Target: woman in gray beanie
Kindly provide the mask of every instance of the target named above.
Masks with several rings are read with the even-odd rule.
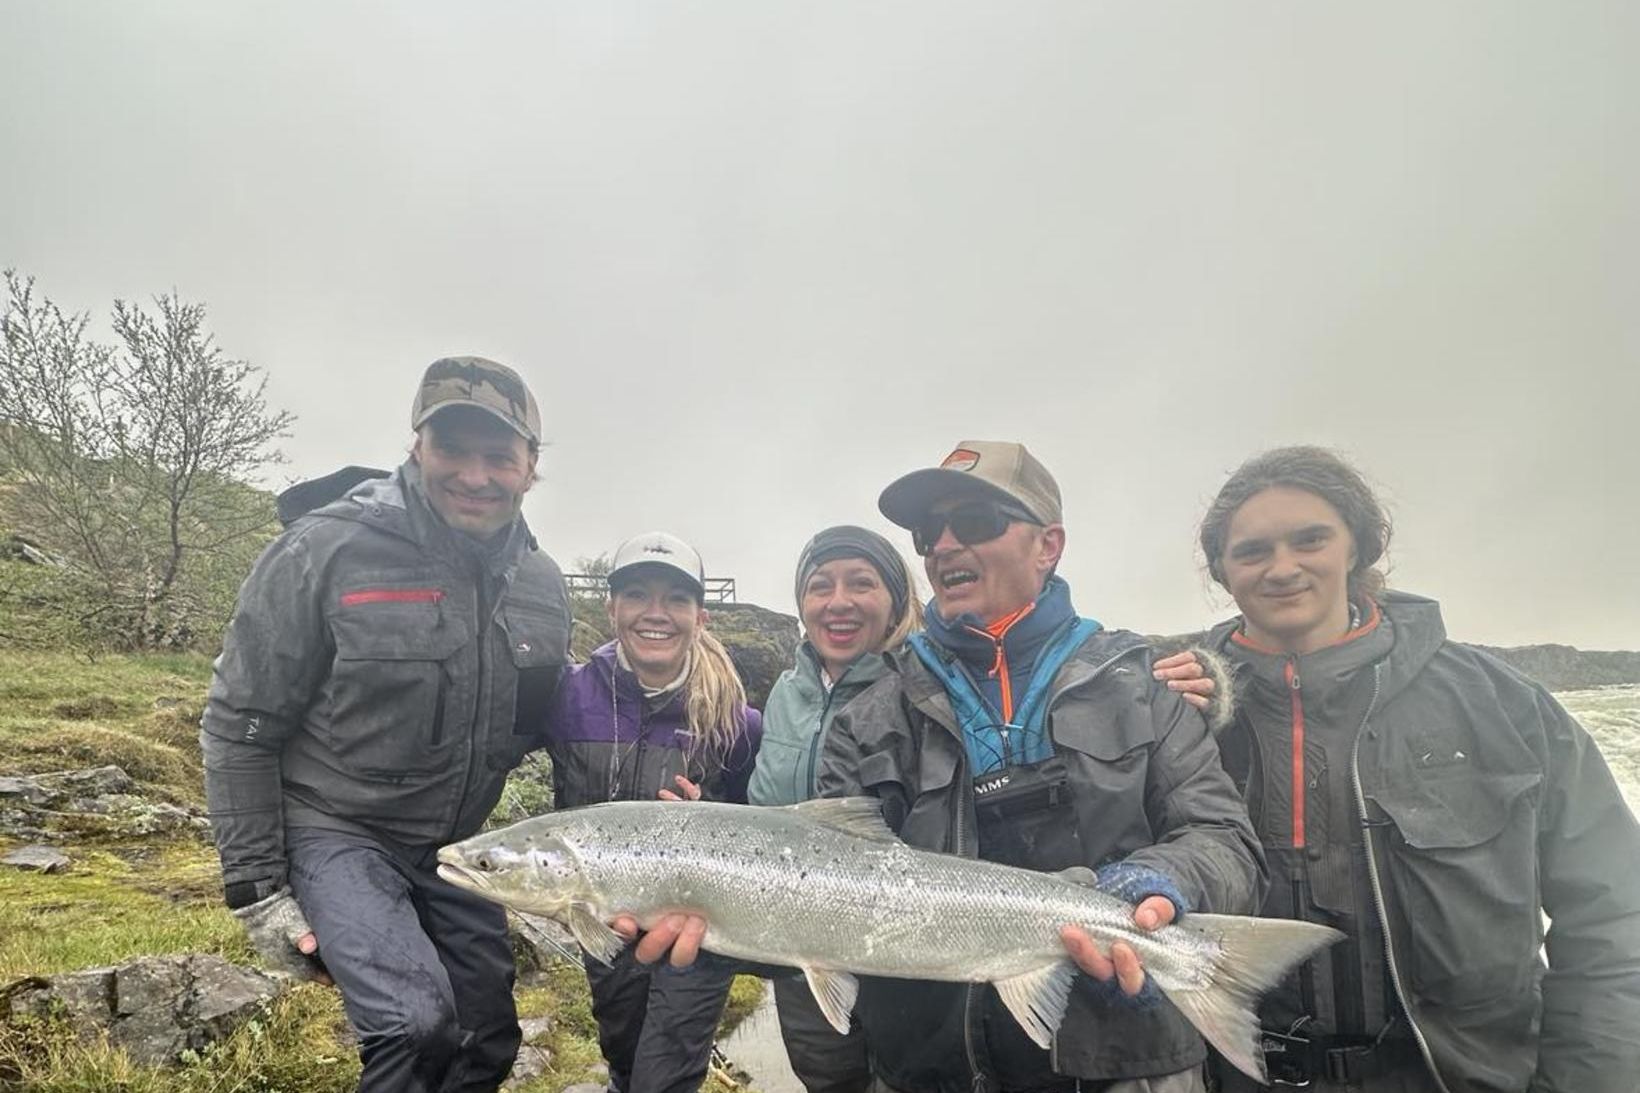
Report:
[[[797,565],[795,595],[805,637],[797,650],[796,661],[775,683],[764,710],[763,738],[748,791],[751,804],[788,805],[815,797],[815,774],[823,738],[838,710],[888,671],[881,652],[898,647],[921,623],[921,606],[905,562],[887,539],[865,528],[843,525],[819,531],[803,548]],[[856,1093],[872,1086],[865,1042],[857,1027],[846,1036],[839,1035],[822,1015],[803,977],[787,977],[773,981],[781,1029],[793,1070],[810,1093]]]

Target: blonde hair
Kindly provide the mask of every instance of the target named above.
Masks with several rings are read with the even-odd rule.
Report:
[[[702,626],[696,632],[689,678],[684,685],[685,720],[691,737],[685,752],[687,760],[699,757],[710,767],[722,768],[745,731],[747,699],[744,685],[726,648]]]
[[[899,618],[891,623],[889,630],[882,643],[873,651],[882,652],[895,650],[904,644],[912,634],[919,632],[924,628],[924,609],[919,587],[915,575],[908,572],[908,585],[906,601]]]

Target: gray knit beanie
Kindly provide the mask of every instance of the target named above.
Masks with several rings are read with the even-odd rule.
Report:
[[[824,529],[811,538],[801,551],[796,572],[795,597],[800,610],[807,581],[820,566],[840,558],[862,558],[874,566],[891,596],[891,619],[899,619],[906,608],[910,587],[910,577],[902,557],[886,538],[868,529],[850,525],[841,525]]]

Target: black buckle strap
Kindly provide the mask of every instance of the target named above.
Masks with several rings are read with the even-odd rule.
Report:
[[[1328,1048],[1321,1053],[1324,1071],[1328,1081],[1354,1083],[1381,1075],[1388,1069],[1386,1055],[1381,1044],[1370,1044]]]
[[[1264,1029],[1260,1035],[1269,1082],[1273,1087],[1306,1088],[1319,1079],[1339,1083],[1358,1083],[1393,1071],[1403,1060],[1404,1054],[1396,1041],[1373,1040],[1363,1041],[1340,1037],[1309,1037],[1301,1034]]]

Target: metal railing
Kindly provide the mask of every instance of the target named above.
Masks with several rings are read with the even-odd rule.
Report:
[[[603,575],[591,574],[565,574],[565,581],[572,596],[602,598],[607,595],[607,580]],[[736,602],[736,583],[733,577],[707,577],[704,581],[704,598],[707,603],[731,604]]]

